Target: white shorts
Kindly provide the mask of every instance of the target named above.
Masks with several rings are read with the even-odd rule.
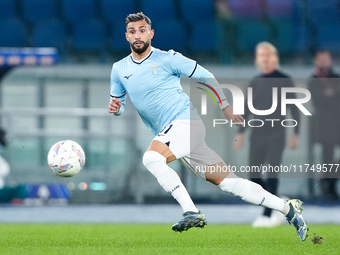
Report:
[[[223,160],[217,153],[207,146],[205,139],[206,130],[204,124],[201,119],[197,120],[190,120],[175,120],[172,122],[161,132],[153,139],[161,142],[167,145],[171,151],[182,164],[199,177],[205,179],[205,167],[208,166],[223,162]]]

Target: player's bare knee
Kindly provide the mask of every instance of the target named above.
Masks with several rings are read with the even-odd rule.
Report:
[[[176,158],[175,156],[169,148],[168,145],[165,144],[159,141],[155,140],[153,140],[149,147],[147,151],[153,151],[157,152],[166,158],[166,162],[169,163],[175,160],[176,160]]]

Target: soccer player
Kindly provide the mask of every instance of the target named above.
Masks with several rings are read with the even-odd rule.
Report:
[[[314,139],[322,145],[322,161],[328,169],[328,171],[324,173],[320,182],[320,186],[323,199],[330,200],[338,200],[339,198],[336,189],[339,174],[332,172],[330,166],[335,163],[335,157],[334,152],[337,145],[340,145],[340,136],[339,132],[340,128],[340,121],[338,117],[340,113],[340,87],[339,80],[340,76],[333,69],[332,57],[329,51],[325,50],[318,50],[315,55],[314,60],[314,72],[308,83],[308,87],[311,93],[312,101],[315,108],[315,124],[311,126],[312,133],[316,135]]]
[[[126,39],[129,43],[131,48],[131,54],[123,59],[113,64],[110,82],[110,92],[112,99],[109,104],[109,113],[119,116],[124,112],[126,95],[128,94],[133,104],[146,126],[154,133],[155,137],[143,157],[143,164],[156,178],[162,188],[173,196],[183,209],[183,219],[172,226],[173,231],[180,232],[194,227],[203,228],[207,223],[204,214],[198,210],[176,172],[166,164],[177,159],[196,175],[218,186],[221,190],[240,197],[245,201],[253,204],[260,205],[279,211],[285,215],[290,223],[294,225],[299,236],[302,241],[306,239],[308,228],[301,215],[302,203],[299,199],[286,201],[266,191],[259,185],[228,172],[218,173],[208,170],[220,167],[226,168],[226,163],[212,150],[205,144],[205,127],[196,110],[191,104],[188,97],[182,90],[180,83],[180,75],[194,78],[212,86],[216,85],[216,81],[211,73],[192,60],[185,57],[179,53],[172,50],[162,51],[151,46],[151,41],[155,33],[151,26],[151,20],[140,12],[128,15],[125,22],[126,28]],[[234,122],[243,122],[242,116],[233,114],[233,109],[226,100],[222,90],[217,90],[223,102],[221,108],[225,117]],[[204,171],[199,169],[209,169]]]

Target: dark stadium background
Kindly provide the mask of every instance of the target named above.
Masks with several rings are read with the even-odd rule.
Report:
[[[3,155],[11,164],[11,173],[6,182],[11,187],[19,185],[38,185],[43,186],[60,183],[66,187],[70,195],[65,203],[175,203],[173,199],[160,188],[158,184],[142,165],[142,155],[153,136],[144,126],[130,104],[122,117],[114,118],[107,113],[109,98],[109,77],[112,64],[131,52],[124,35],[124,19],[130,13],[142,11],[151,18],[156,33],[152,45],[163,50],[173,49],[196,60],[219,78],[250,78],[258,73],[253,61],[254,49],[258,42],[269,41],[278,48],[283,70],[294,78],[298,78],[299,86],[306,86],[305,81],[312,73],[312,55],[319,48],[330,50],[334,57],[335,69],[339,70],[340,36],[339,2],[335,0],[318,1],[310,0],[228,0],[231,14],[222,15],[214,1],[210,0],[140,0],[0,0],[0,47],[53,47],[58,49],[59,61],[57,65],[47,67],[37,66],[13,68],[0,84],[0,125],[8,131],[10,142]],[[87,158],[86,166],[80,174],[70,179],[63,179],[54,175],[47,166],[46,155],[52,143],[64,139],[72,139],[83,145]],[[193,177],[177,163],[172,164],[182,177],[195,201],[209,203],[231,203],[240,201],[227,196],[215,187]],[[312,202],[319,200],[318,175],[313,178],[281,179],[279,194],[291,197],[297,196]],[[307,117],[302,122],[300,147],[294,152],[285,150],[283,165],[297,162],[321,162],[320,145],[310,143]],[[226,143],[216,145],[216,150],[235,164],[247,164],[247,147],[235,156],[231,149],[235,129],[226,130]],[[41,199],[36,197],[22,201],[27,204],[62,203],[66,201],[52,200],[47,197]],[[183,78],[184,91],[190,93],[189,79]]]

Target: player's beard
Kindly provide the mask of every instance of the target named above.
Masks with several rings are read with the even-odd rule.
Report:
[[[141,42],[143,43],[143,47],[137,48],[135,47],[133,43],[131,44],[130,44],[132,49],[134,49],[132,50],[138,54],[140,54],[144,53],[149,46],[150,44],[150,42]]]

